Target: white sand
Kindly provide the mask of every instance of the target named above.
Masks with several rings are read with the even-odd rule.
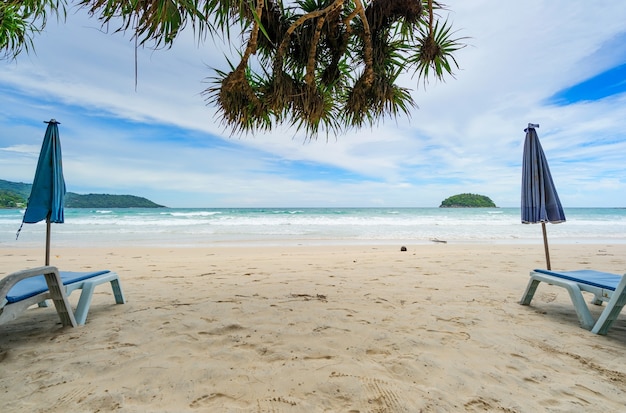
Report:
[[[532,268],[544,266],[542,245],[432,245],[407,246],[409,251],[400,253],[400,246],[353,246],[179,249],[161,248],[94,248],[53,250],[52,264],[63,270],[110,269],[119,273],[128,303],[115,306],[109,285],[98,286],[85,327],[61,328],[54,307],[30,309],[17,320],[0,326],[0,404],[5,412],[418,412],[479,411],[522,412],[623,411],[626,401],[626,314],[622,314],[607,336],[596,336],[580,327],[565,289],[541,284],[531,307],[518,305]],[[619,273],[626,271],[626,245],[557,245],[550,248],[554,269],[592,268]],[[1,249],[3,274],[42,264],[42,252],[36,249]],[[78,291],[70,297],[77,302]]]

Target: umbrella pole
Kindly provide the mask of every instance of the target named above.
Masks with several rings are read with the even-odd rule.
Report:
[[[551,270],[551,266],[549,252],[547,235],[545,222],[542,222],[542,228],[544,244],[545,254],[546,256],[547,270]]]
[[[51,224],[49,216],[46,220],[46,243],[45,260],[45,264],[46,266],[50,265],[50,240]]]

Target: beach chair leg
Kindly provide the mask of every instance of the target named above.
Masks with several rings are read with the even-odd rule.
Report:
[[[77,307],[75,313],[76,320],[79,325],[84,325],[86,320],[86,319],[93,296],[93,292],[95,288],[95,284],[86,282],[83,284],[81,293]]]
[[[44,274],[50,293],[50,297],[54,304],[63,326],[69,326],[76,327],[78,324],[74,315],[60,278],[59,273],[47,273]]]
[[[82,283],[82,290],[75,313],[76,319],[79,325],[85,324],[93,296],[94,291],[96,286],[106,282],[110,282],[115,299],[117,304],[125,304],[125,298],[117,274],[113,273],[109,273],[104,275]]]
[[[579,321],[582,327],[588,330],[592,329],[595,323],[595,321],[589,310],[581,291],[575,283],[562,283],[561,286],[567,289],[573,304],[576,312],[578,316]]]
[[[575,283],[565,280],[561,280],[554,277],[546,277],[533,272],[531,272],[531,278],[528,284],[525,292],[520,302],[523,305],[530,305],[537,288],[540,282],[543,281],[553,285],[556,285],[567,289],[581,325],[584,329],[591,330],[594,326],[595,322],[591,314],[580,289]]]
[[[594,295],[594,297],[592,301],[591,302],[592,304],[600,306],[603,304],[603,300],[597,295]]]
[[[125,302],[125,298],[118,278],[116,278],[110,281],[113,293],[115,297],[115,300],[117,304],[124,304]]]
[[[626,303],[626,292],[620,295],[616,295],[608,302],[606,307],[597,321],[593,327],[591,331],[595,334],[606,335],[609,329],[613,323],[618,317],[623,308]]]
[[[524,294],[520,302],[521,305],[530,305],[540,281],[532,277],[531,278],[528,284]]]

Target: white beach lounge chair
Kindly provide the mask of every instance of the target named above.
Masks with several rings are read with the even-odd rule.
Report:
[[[549,284],[566,288],[570,296],[582,327],[591,331],[595,334],[605,335],[620,313],[626,302],[626,276],[591,270],[563,271],[552,271],[540,269],[536,269],[530,272],[530,279],[525,292],[520,302],[523,305],[530,305],[536,290],[540,282],[545,282]],[[591,303],[601,306],[604,301],[608,303],[596,321],[592,315],[586,303],[582,293],[583,291],[595,294]]]
[[[92,272],[59,272],[56,267],[46,266],[14,272],[0,280],[0,325],[15,319],[30,306],[37,304],[41,307],[46,306],[44,301],[51,298],[63,325],[75,327],[85,323],[91,302],[95,286],[103,283],[110,282],[117,304],[124,304],[125,300],[117,274],[108,270]],[[75,312],[73,312],[67,297],[76,289],[82,290]]]

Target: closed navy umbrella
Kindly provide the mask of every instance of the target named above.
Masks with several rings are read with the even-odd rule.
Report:
[[[61,147],[59,138],[58,123],[55,119],[51,119],[48,124],[44,138],[31,190],[22,224],[27,223],[36,223],[45,219],[47,224],[46,233],[46,248],[45,265],[49,265],[50,257],[50,223],[64,223],[64,199],[66,192],[65,182],[63,177]]]
[[[528,129],[525,129],[526,135],[524,147],[522,175],[521,202],[521,220],[523,224],[541,223],[542,227],[547,266],[547,270],[551,268],[545,222],[558,223],[567,221],[555,187],[545,155],[538,138],[535,128],[540,125],[528,123]]]

